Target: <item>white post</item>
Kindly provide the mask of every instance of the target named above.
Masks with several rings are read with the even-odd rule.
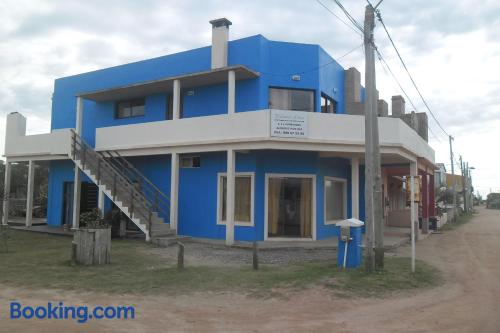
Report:
[[[4,187],[3,208],[3,217],[2,222],[3,226],[8,224],[9,212],[9,198],[10,194],[11,172],[11,165],[7,158],[5,164],[5,174]]]
[[[99,186],[98,201],[98,207],[101,218],[104,218],[105,214],[104,210],[105,208],[105,198],[106,196],[104,192],[103,185]]]
[[[235,151],[232,149],[227,149],[227,170],[226,177],[227,181],[226,202],[226,245],[233,245],[234,241],[234,217],[235,201],[234,203],[235,195]]]
[[[32,225],[33,200],[34,186],[34,172],[35,172],[34,168],[35,166],[33,160],[29,160],[28,173],[27,193],[26,212],[26,218],[25,223],[26,227],[31,227]]]
[[[414,198],[415,194],[415,177],[417,173],[417,166],[415,162],[410,162],[410,178],[411,176],[410,183],[410,211],[411,209],[410,215],[411,221],[410,225],[411,231],[411,271],[415,273],[415,238],[416,240],[415,233],[415,222],[416,210]]]
[[[72,229],[78,229],[79,227],[80,203],[81,187],[81,176],[79,167],[75,163],[74,168],[74,182],[73,205],[73,214]],[[75,126],[75,131],[77,135],[81,135],[82,130],[83,108],[83,100],[81,97],[77,97],[76,121]]]
[[[175,120],[180,119],[180,109],[181,89],[181,85],[180,80],[176,79],[173,83],[173,113],[172,120]]]
[[[228,70],[228,114],[234,114],[235,112],[235,72],[234,70],[230,70],[229,72]]]
[[[351,198],[352,218],[359,219],[359,158],[353,157],[351,160]]]
[[[179,154],[174,152],[171,156],[171,178],[170,201],[170,229],[177,229],[178,215],[178,199],[179,177]]]

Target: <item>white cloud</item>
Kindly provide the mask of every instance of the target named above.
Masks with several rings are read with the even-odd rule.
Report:
[[[4,129],[4,117],[9,112],[18,111],[28,116],[28,133],[47,132],[50,127],[50,106],[54,79],[64,76],[176,52],[210,44],[209,19],[225,16],[232,19],[231,38],[235,39],[260,33],[271,39],[320,44],[334,57],[339,57],[363,41],[313,0],[239,1],[220,0],[200,1],[147,0],[143,1],[75,1],[37,1],[36,6],[27,0],[3,0],[0,6],[0,153],[3,149]],[[496,130],[500,124],[499,98],[497,92],[500,87],[500,19],[497,14],[500,9],[500,3],[494,0],[474,1],[443,1],[417,0],[413,1],[384,1],[381,6],[382,15],[408,66],[429,104],[444,127],[455,137],[456,150],[476,167],[477,183],[481,190],[491,187],[500,189],[500,182],[491,166],[500,164],[500,155],[490,154],[487,142],[498,142]],[[376,41],[382,53],[400,79],[419,111],[426,110],[402,69],[381,27],[377,24]],[[449,163],[447,140],[429,115],[430,126],[441,141],[431,138],[431,142],[436,150],[437,160]],[[401,92],[380,69],[377,74],[379,94],[387,100]],[[355,66],[363,72],[363,56],[361,48],[339,61],[346,67]],[[344,5],[359,22],[363,19],[364,2],[343,1]],[[342,18],[340,10],[330,0],[321,0]]]

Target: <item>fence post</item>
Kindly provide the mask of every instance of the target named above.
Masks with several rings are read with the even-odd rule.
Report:
[[[73,241],[71,244],[71,262],[72,264],[76,264],[77,260],[77,244]]]
[[[258,256],[258,245],[256,241],[254,241],[253,244],[253,268],[254,270],[258,270],[259,263]]]
[[[179,270],[184,269],[184,244],[180,242],[178,242],[178,260],[177,267]]]

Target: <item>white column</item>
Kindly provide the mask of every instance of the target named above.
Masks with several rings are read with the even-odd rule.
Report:
[[[176,120],[180,118],[180,109],[181,89],[181,85],[180,80],[176,79],[173,83],[173,113],[172,120]]]
[[[98,207],[100,214],[101,218],[104,218],[105,212],[105,198],[106,196],[104,192],[103,186],[97,186],[99,187],[98,200]]]
[[[178,214],[178,200],[179,178],[179,157],[178,153],[173,152],[171,156],[171,178],[170,201],[170,228],[177,230]]]
[[[80,203],[81,187],[81,177],[79,168],[75,163],[74,168],[74,182],[73,205],[73,214],[72,229],[78,229],[79,227]],[[76,121],[75,124],[75,131],[77,135],[81,135],[82,130],[83,108],[83,100],[81,97],[77,97]]]
[[[3,208],[3,217],[2,222],[3,226],[8,224],[9,212],[9,198],[10,194],[11,172],[11,165],[7,158],[5,164],[5,174],[4,187]]]
[[[26,213],[26,219],[25,223],[26,227],[31,227],[32,225],[33,200],[34,186],[34,172],[35,172],[34,168],[35,166],[33,160],[29,160],[28,175],[27,192]]]
[[[226,208],[226,245],[233,245],[234,241],[234,217],[235,201],[234,203],[235,195],[235,151],[232,149],[227,149],[227,170],[226,177],[227,175]]]
[[[416,178],[418,175],[417,166],[416,162],[412,161],[410,163],[410,205],[411,213],[410,211],[411,243],[411,271],[415,273],[415,242],[417,238],[416,235],[416,231],[419,230],[415,228],[415,220],[417,220],[417,227],[418,225],[418,205],[416,205],[414,199]]]
[[[235,112],[235,72],[234,70],[230,70],[229,72],[228,70],[228,114],[234,114]]]
[[[359,158],[354,156],[351,160],[351,198],[352,218],[359,219]]]
[[[418,235],[417,233],[419,229],[418,218],[419,207],[418,202],[411,207],[413,215],[412,224],[413,229],[412,229],[415,235],[415,240],[418,240]],[[414,187],[416,186],[418,179],[418,173],[417,162],[415,161],[411,161],[410,164],[410,176],[413,176],[415,180],[414,182],[415,186]],[[411,200],[412,204],[415,201]]]

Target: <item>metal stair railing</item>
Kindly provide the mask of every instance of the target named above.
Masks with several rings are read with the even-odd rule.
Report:
[[[72,145],[71,156],[74,162],[79,160],[83,169],[88,169],[94,176],[98,184],[108,186],[113,197],[113,201],[120,200],[123,204],[129,208],[129,214],[131,218],[135,215],[141,217],[147,221],[149,235],[151,238],[153,205],[146,198],[117,168],[98,153],[89,145],[73,130],[71,130],[72,136]]]
[[[166,195],[130,162],[116,151],[106,151],[98,153],[109,161],[126,176],[131,183],[135,183],[140,191],[146,198],[149,201],[153,204],[153,211],[154,211],[166,217],[170,217],[170,198]]]

